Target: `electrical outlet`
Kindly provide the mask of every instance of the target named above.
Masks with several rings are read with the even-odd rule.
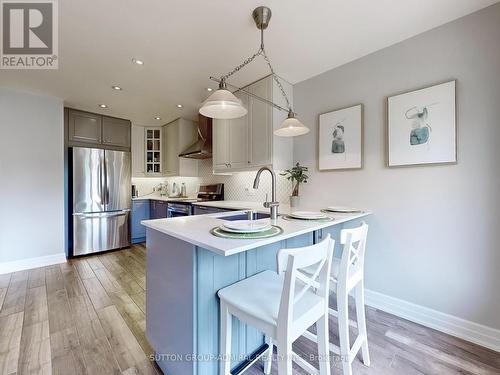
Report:
[[[247,187],[249,186],[245,187],[245,192],[247,196],[255,196],[255,189],[252,188],[254,187]]]

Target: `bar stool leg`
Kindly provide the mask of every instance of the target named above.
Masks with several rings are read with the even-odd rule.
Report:
[[[364,285],[362,280],[355,288],[355,292],[356,310],[358,330],[358,335],[362,336],[364,341],[361,347],[362,353],[363,362],[366,366],[370,366],[370,359],[368,346],[365,311],[364,294]]]
[[[292,344],[288,338],[289,337],[284,336],[282,337],[278,337],[277,347],[278,353],[277,361],[278,363],[278,375],[292,375]]]
[[[320,375],[330,375],[330,363],[329,358],[330,354],[329,347],[328,317],[328,314],[326,311],[325,314],[316,324],[317,329],[318,349]]]
[[[346,290],[339,290],[337,295],[338,315],[339,338],[340,340],[340,352],[342,359],[343,375],[352,375],[352,371],[350,357],[349,329],[348,308],[348,294]]]
[[[220,353],[223,357],[220,363],[220,368],[219,375],[230,375],[231,357],[231,346],[232,324],[232,317],[227,306],[222,300],[220,304],[221,325],[220,346]]]
[[[270,337],[266,335],[265,340],[266,344],[268,344],[269,348],[267,352],[266,356],[264,360],[264,373],[265,375],[269,375],[271,373],[271,369],[273,356],[273,343]]]

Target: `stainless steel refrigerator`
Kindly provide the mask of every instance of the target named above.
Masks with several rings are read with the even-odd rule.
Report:
[[[131,158],[129,152],[74,147],[72,151],[72,182],[73,232],[72,251],[74,256],[125,247],[130,245],[130,232],[131,184]]]

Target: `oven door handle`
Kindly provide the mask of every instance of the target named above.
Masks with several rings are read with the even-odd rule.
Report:
[[[190,216],[191,214],[191,209],[190,207],[184,208],[186,209],[182,208],[167,207],[167,215],[168,217],[172,217],[172,214],[181,214],[186,216]]]

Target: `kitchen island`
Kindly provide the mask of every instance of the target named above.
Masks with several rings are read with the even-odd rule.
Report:
[[[331,214],[333,221],[323,222],[289,221],[280,216],[275,223],[284,231],[277,236],[263,239],[227,239],[214,236],[210,233],[211,229],[220,225],[225,220],[231,220],[238,216],[245,217],[247,211],[239,211],[204,215],[142,221],[147,228],[147,322],[146,335],[156,354],[154,358],[164,373],[174,375],[218,375],[219,331],[219,304],[217,293],[219,289],[266,270],[276,270],[276,254],[279,249],[307,246],[319,241],[329,232],[337,240],[342,227],[356,227],[369,212],[343,214],[339,213]],[[234,367],[244,365],[248,357],[265,349],[263,337],[260,332],[235,320],[233,324],[233,335],[232,350]],[[336,252],[342,251],[337,243]]]

